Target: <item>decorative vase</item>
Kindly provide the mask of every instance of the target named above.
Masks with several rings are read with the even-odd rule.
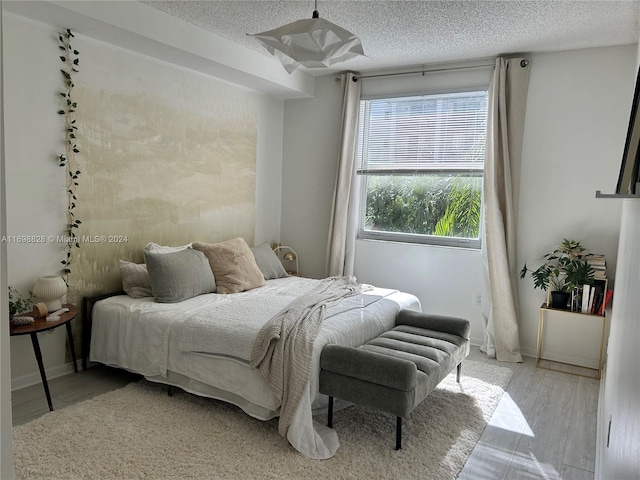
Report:
[[[57,276],[45,276],[38,279],[34,285],[33,290],[33,294],[41,300],[46,306],[48,312],[53,312],[59,310],[62,306],[61,298],[67,293],[67,285],[61,277]]]
[[[561,291],[551,291],[551,308],[561,309],[566,310],[569,299],[570,293]]]

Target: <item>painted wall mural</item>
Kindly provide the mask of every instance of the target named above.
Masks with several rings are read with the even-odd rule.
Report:
[[[149,241],[165,245],[178,245],[194,241],[214,242],[242,235],[251,245],[254,239],[256,166],[256,108],[249,92],[187,71],[172,72],[182,75],[173,88],[166,78],[167,68],[163,70],[163,81],[153,75],[156,65],[149,65],[145,75],[133,75],[136,84],[129,90],[121,88],[102,88],[79,80],[76,90],[80,154],[78,159],[83,175],[77,191],[78,200],[77,215],[83,221],[78,233],[81,246],[77,251],[69,281],[74,297],[119,290],[121,283],[118,259],[143,262],[143,248]]]

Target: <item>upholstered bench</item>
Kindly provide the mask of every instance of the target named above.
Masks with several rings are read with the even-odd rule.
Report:
[[[324,347],[321,353],[320,392],[329,396],[328,426],[333,427],[333,397],[397,416],[396,437],[396,450],[401,449],[402,422],[453,369],[457,367],[457,381],[460,382],[461,362],[469,353],[470,323],[465,319],[433,315],[402,309],[397,315],[395,327],[359,347],[348,347],[330,344]]]

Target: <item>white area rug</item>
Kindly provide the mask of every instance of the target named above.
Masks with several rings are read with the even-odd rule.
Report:
[[[168,398],[165,387],[143,381],[48,414],[27,424],[15,427],[13,433],[15,473],[17,479],[123,479],[403,479],[453,479],[460,471],[495,409],[512,374],[510,369],[467,360],[463,364],[462,384],[458,385],[453,374],[446,378],[411,415],[403,424],[403,450],[395,451],[395,417],[353,406],[334,413],[334,424],[342,444],[334,457],[325,461],[307,459],[290,447],[285,439],[277,434],[277,419],[265,422],[251,418],[232,405],[179,392]],[[317,421],[326,422],[325,415],[316,417]]]

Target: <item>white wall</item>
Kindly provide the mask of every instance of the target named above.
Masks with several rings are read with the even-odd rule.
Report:
[[[58,167],[55,157],[63,146],[57,94],[60,84],[58,49],[56,39],[57,28],[12,14],[4,13],[5,41],[3,55],[5,66],[5,119],[7,187],[7,221],[9,235],[61,235],[64,231],[65,217],[64,170]],[[280,225],[283,101],[267,95],[245,89],[256,105],[257,121],[256,184],[256,211],[255,242],[279,240]],[[26,293],[40,275],[59,272],[62,249],[61,244],[8,244],[8,275],[10,284]],[[108,62],[111,69],[118,74],[123,90],[134,89],[143,71],[119,71],[118,56],[134,64],[139,59],[152,60],[118,47],[118,55],[113,55],[114,47],[77,34],[76,45],[80,51],[81,71],[91,71],[91,62]],[[29,337],[12,337],[11,342],[12,388],[17,388],[40,380]],[[66,338],[64,329],[55,329],[51,335],[39,335],[45,366],[50,377],[70,371],[70,366],[65,364]],[[158,83],[190,73],[184,68],[156,60],[166,71]],[[208,77],[214,88],[227,86],[219,80]],[[82,43],[91,45],[90,56],[83,55]]]
[[[606,255],[609,280],[614,278],[619,233],[620,202],[595,199],[595,191],[612,192],[616,185],[633,95],[636,45],[535,55],[531,56],[531,72],[526,113],[519,211],[517,256],[519,268],[525,263],[535,267],[542,254],[549,252],[565,238],[579,240],[592,251]],[[545,298],[545,293],[534,289],[532,279],[519,280],[520,336],[523,352],[531,355],[535,354],[537,335],[538,309]]]
[[[5,13],[3,58],[5,69],[5,139],[7,210],[7,232],[8,236],[62,235],[66,221],[63,171],[56,162],[56,153],[63,150],[64,145],[58,112],[59,104],[56,93],[60,85],[60,61],[57,56],[55,29]],[[62,252],[61,245],[53,243],[7,243],[9,284],[24,294],[31,289],[38,276],[57,274],[61,267]],[[11,337],[12,379],[32,373],[35,380],[40,380],[29,336]],[[53,375],[65,362],[65,329],[56,329],[52,334],[39,336],[43,356]]]
[[[624,200],[611,200],[622,204],[621,227],[616,277],[616,288],[612,311],[607,361],[600,389],[600,399],[598,411],[598,425],[596,465],[595,479],[636,479],[640,470],[640,438],[637,427],[640,423],[640,411],[637,406],[640,396],[640,347],[640,295],[640,251],[638,244],[640,237],[640,199],[626,199]],[[637,52],[635,65],[640,65],[640,47]]]
[[[6,243],[1,243],[0,248],[0,289],[3,293],[0,297],[0,478],[11,480],[13,476],[12,445],[12,422],[10,376],[10,347],[9,338],[8,307],[5,294],[7,286],[7,272],[6,268],[7,258]],[[4,152],[4,96],[3,63],[0,60],[0,235],[6,235],[5,169]],[[3,27],[2,22],[3,16],[2,7],[0,4],[0,51],[3,45]]]
[[[565,237],[580,239],[594,251],[608,255],[610,270],[614,269],[619,228],[619,204],[595,200],[595,189],[608,190],[615,186],[627,125],[632,94],[635,45],[532,55],[530,80],[524,139],[518,242],[518,264],[535,259]],[[315,98],[285,101],[282,213],[281,239],[299,252],[302,274],[319,278],[324,272],[328,227],[336,168],[340,123],[341,89],[334,76],[317,78]],[[355,273],[360,281],[403,290],[417,294],[425,311],[467,317],[472,323],[472,340],[478,344],[482,338],[482,322],[480,308],[475,302],[476,293],[481,291],[481,269],[479,252],[472,250],[357,240]],[[521,311],[520,334],[523,354],[535,355],[538,309],[545,295],[533,289],[530,279],[519,283]]]
[[[335,183],[341,116],[342,88],[340,82],[334,81],[337,77],[333,75],[316,78],[315,95],[312,99],[286,100],[284,110],[284,135],[282,177],[282,218],[281,239],[283,243],[292,247],[298,254],[300,272],[306,277],[323,278],[325,271],[325,257],[332,199]]]
[[[596,478],[605,479],[637,479],[640,471],[640,437],[637,432],[640,421],[640,411],[637,406],[640,395],[640,372],[637,367],[640,363],[640,283],[640,251],[638,244],[640,237],[640,199],[615,200],[623,205],[622,226],[616,283],[617,287],[613,304],[606,370],[601,387],[600,396],[596,466]]]

